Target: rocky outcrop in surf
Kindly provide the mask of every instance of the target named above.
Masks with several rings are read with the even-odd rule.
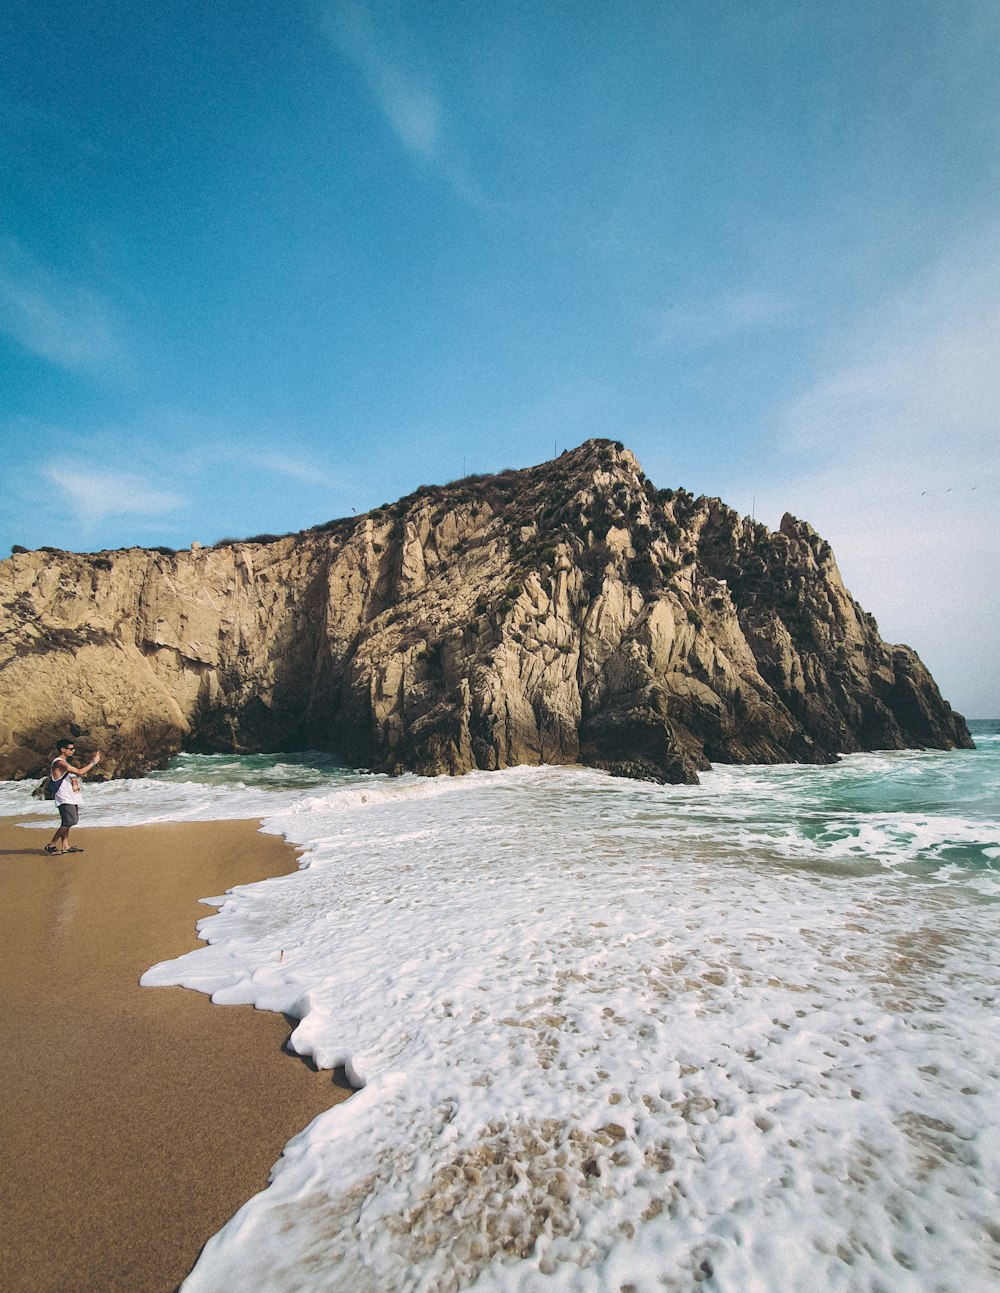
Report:
[[[830,548],[806,523],[786,515],[775,533],[713,499],[653,486],[629,450],[599,439],[534,468],[422,488],[396,503],[304,532],[180,552],[138,549],[87,554],[45,550],[18,553],[0,564],[0,779],[35,776],[46,766],[54,739],[65,731],[104,751],[106,775],[140,775],[178,751],[333,750],[355,765],[388,772],[456,773],[524,764],[583,762],[612,772],[673,782],[693,781],[712,762],[825,762],[865,748],[970,747],[968,731],[911,648],[884,644],[874,621],[845,590]]]

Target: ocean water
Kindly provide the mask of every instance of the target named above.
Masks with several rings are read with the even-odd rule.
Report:
[[[300,871],[211,899],[218,910],[199,926],[207,946],[146,972],[145,985],[179,984],[295,1017],[291,1046],[323,1067],[344,1066],[359,1091],[292,1139],[263,1190],[210,1241],[183,1287],[186,1293],[239,1290],[365,1293],[656,1293],[700,1290],[730,1293],[975,1293],[1000,1286],[1000,900],[1000,723],[975,723],[976,751],[858,754],[832,767],[717,768],[697,787],[655,787],[579,769],[523,769],[451,779],[385,778],[344,770],[321,756],[179,758],[165,774],[87,789],[85,824],[258,816],[304,851]],[[26,787],[0,784],[0,812],[24,812]]]

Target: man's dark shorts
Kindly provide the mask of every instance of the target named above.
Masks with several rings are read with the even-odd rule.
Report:
[[[58,805],[61,822],[62,827],[70,827],[78,825],[79,819],[79,805],[63,803]]]

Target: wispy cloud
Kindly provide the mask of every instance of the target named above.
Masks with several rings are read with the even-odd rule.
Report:
[[[661,312],[653,325],[657,343],[673,347],[698,347],[712,344],[749,331],[771,327],[786,321],[794,312],[793,303],[777,293],[730,293],[693,302],[674,305]]]
[[[368,7],[361,4],[331,0],[321,9],[321,27],[329,43],[360,72],[372,96],[397,139],[410,154],[436,172],[462,201],[482,210],[488,205],[457,158],[454,142],[449,135],[441,99],[425,57],[421,55],[401,21],[391,21],[387,7],[379,11],[378,28]]]
[[[72,371],[92,371],[121,363],[124,357],[119,324],[112,307],[100,295],[81,284],[68,279],[36,261],[14,241],[9,240],[0,247],[0,330],[24,348],[55,366]]]
[[[265,476],[279,476],[310,487],[333,488],[339,483],[321,463],[323,449],[285,427],[230,425],[219,421],[161,411],[150,418],[150,424],[158,428],[165,444],[169,444],[182,438],[186,445],[184,456],[172,460],[171,469],[187,478],[197,478],[217,471],[221,466],[255,472]],[[288,446],[285,451],[265,449],[256,446],[277,441]]]
[[[258,420],[252,416],[235,417],[162,406],[145,409],[129,424],[106,428],[87,445],[103,461],[113,461],[112,455],[142,453],[148,467],[161,470],[162,479],[174,478],[187,484],[201,478],[210,480],[218,475],[219,467],[235,467],[269,476],[280,476],[309,486],[331,488],[338,483],[323,464],[328,447],[292,425]]]
[[[990,692],[1000,701],[995,635],[1000,613],[996,571],[1000,563],[1000,435],[1000,242],[992,229],[982,239],[940,257],[893,299],[877,305],[843,332],[813,382],[781,415],[788,474],[757,502],[777,513],[786,508],[811,521],[833,544],[848,585],[892,639],[911,642],[943,676],[940,681],[957,695]],[[962,643],[953,640],[959,625],[967,625]]]
[[[439,143],[441,109],[437,96],[425,78],[412,67],[403,65],[404,55],[398,44],[394,51],[385,48],[377,36],[369,12],[362,5],[334,3],[327,6],[324,13],[324,31],[335,47],[361,71],[370,91],[399,140],[408,150],[426,159],[433,159]]]
[[[840,511],[868,515],[873,526],[880,516],[913,514],[912,532],[922,546],[950,547],[953,535],[936,535],[932,509],[948,496],[978,505],[993,496],[1000,483],[1000,253],[994,250],[1000,243],[992,238],[944,257],[898,295],[847,329],[813,383],[782,414],[784,443],[800,485],[809,484],[811,494],[824,485]]]
[[[336,483],[330,475],[315,463],[315,459],[307,454],[302,458],[294,458],[289,455],[269,452],[265,453],[221,450],[219,456],[228,460],[237,461],[244,465],[253,467],[263,472],[281,475],[310,486],[319,487],[332,487]]]
[[[993,239],[947,256],[897,297],[854,323],[828,360],[825,370],[787,412],[785,421],[789,445],[806,454],[834,441],[842,447],[904,453],[909,464],[916,455],[953,472],[959,463],[978,467],[997,464],[997,421],[1000,408],[1000,252]]]
[[[67,496],[85,527],[92,527],[109,517],[160,514],[172,511],[181,506],[183,500],[175,494],[150,484],[137,474],[124,472],[91,470],[70,464],[51,464],[44,469],[44,475]]]

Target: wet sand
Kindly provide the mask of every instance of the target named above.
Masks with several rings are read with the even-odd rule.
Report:
[[[295,869],[295,854],[280,838],[258,834],[256,822],[224,822],[104,829],[76,828],[70,841],[86,851],[60,859],[41,852],[53,831],[21,828],[9,817],[0,821],[0,1136],[4,1167],[0,1175],[0,1245],[4,1293],[171,1293],[191,1269],[202,1246],[249,1197],[263,1188],[284,1144],[317,1114],[351,1094],[342,1074],[319,1073],[283,1049],[291,1026],[284,1017],[243,1007],[215,1006],[203,995],[182,989],[139,988],[138,977],[151,965],[199,945],[194,923],[214,910],[197,901],[235,886]]]

